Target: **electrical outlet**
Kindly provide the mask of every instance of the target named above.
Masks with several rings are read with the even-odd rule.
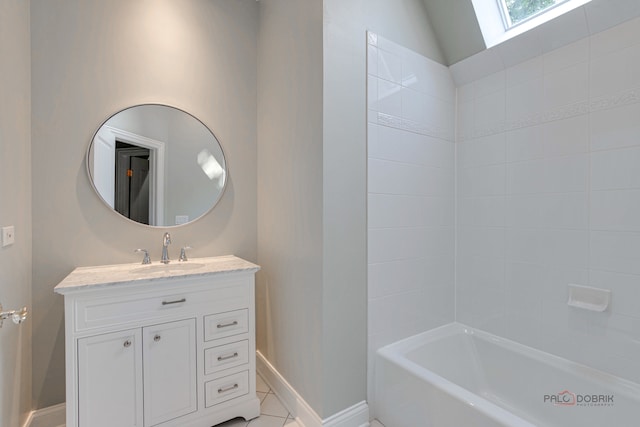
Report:
[[[15,233],[14,226],[8,226],[2,228],[2,247],[5,247],[14,244],[15,240]]]

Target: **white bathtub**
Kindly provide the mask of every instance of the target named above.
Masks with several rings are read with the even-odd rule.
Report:
[[[452,323],[387,346],[377,351],[375,371],[375,414],[386,427],[488,427],[501,426],[524,427],[588,427],[640,427],[640,385],[590,368],[457,323]]]

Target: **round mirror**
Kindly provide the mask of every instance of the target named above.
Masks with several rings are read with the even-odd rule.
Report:
[[[161,227],[180,225],[196,220],[214,207],[221,197],[225,187],[228,173],[222,148],[213,133],[199,120],[186,112],[166,105],[147,104],[130,107],[115,114],[103,123],[94,135],[87,152],[87,167],[90,180],[95,190],[106,204],[121,215],[138,223]]]

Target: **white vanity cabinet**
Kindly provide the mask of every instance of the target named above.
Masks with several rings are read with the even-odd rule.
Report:
[[[142,266],[140,264],[77,268],[54,289],[65,297],[65,309],[67,427],[152,427],[209,427],[235,417],[253,418],[259,416],[259,402],[255,390],[255,321],[254,276],[259,267],[234,256],[192,260],[178,264]]]

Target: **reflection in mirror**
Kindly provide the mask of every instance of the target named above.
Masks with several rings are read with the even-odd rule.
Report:
[[[200,217],[213,208],[222,195],[227,179],[227,168],[222,148],[213,133],[201,122],[193,116],[181,110],[164,105],[146,104],[128,108],[117,113],[104,122],[95,134],[89,146],[87,157],[87,166],[90,179],[94,188],[106,204],[124,217],[142,224],[163,227],[187,223]]]

